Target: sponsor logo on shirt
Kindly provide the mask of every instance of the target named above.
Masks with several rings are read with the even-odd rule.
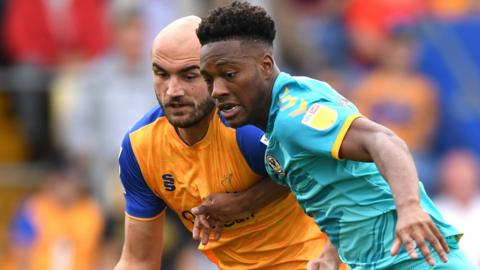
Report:
[[[315,102],[308,110],[304,116],[302,120],[302,124],[303,124],[320,131],[326,130],[332,127],[335,123],[337,119],[338,115],[337,111],[333,109],[323,105],[316,103]]]

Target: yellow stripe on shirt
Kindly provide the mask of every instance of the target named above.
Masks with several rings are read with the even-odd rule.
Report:
[[[358,118],[363,116],[360,114],[353,114],[349,116],[348,116],[340,130],[336,138],[331,151],[331,154],[335,159],[340,160],[339,154],[340,148],[345,136],[353,121]]]

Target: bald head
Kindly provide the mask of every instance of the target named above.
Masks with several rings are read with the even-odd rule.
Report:
[[[159,32],[154,40],[152,48],[152,53],[154,54],[159,52],[168,54],[172,56],[190,54],[194,53],[199,55],[201,46],[196,34],[196,30],[201,22],[200,18],[196,16],[186,16],[188,17],[183,17],[172,22]]]

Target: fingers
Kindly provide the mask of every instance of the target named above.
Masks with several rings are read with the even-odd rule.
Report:
[[[199,216],[195,216],[199,218],[200,223],[203,228],[209,228],[211,227],[209,222],[207,218],[207,216],[203,215],[197,215]]]
[[[404,231],[400,232],[397,232],[390,252],[392,256],[396,256],[398,253],[402,245],[404,245],[407,252],[412,259],[417,259],[417,254],[415,250],[415,243],[411,236],[407,233]]]
[[[447,262],[448,258],[447,254],[449,251],[448,245],[440,232],[432,221],[428,222],[415,224],[406,229],[397,232],[391,251],[391,255],[393,256],[397,255],[402,245],[404,246],[409,255],[413,259],[417,259],[418,255],[415,249],[417,247],[429,265],[434,266],[436,263],[431,251],[430,246],[435,250],[443,262]]]
[[[205,227],[204,226],[202,235],[201,240],[201,244],[203,245],[207,245],[209,240],[211,229],[210,227]]]
[[[193,215],[203,215],[207,214],[207,210],[206,206],[202,205],[199,205],[199,206],[192,208],[191,211]]]
[[[421,224],[414,232],[413,236],[422,254],[427,262],[432,266],[436,263],[434,258],[427,243],[428,241],[443,262],[448,262],[447,252],[449,252],[448,246],[444,238],[432,221],[430,222]]]
[[[203,245],[205,245],[208,243],[209,239],[210,232],[212,227],[207,219],[208,218],[204,215],[197,215],[196,217],[195,215],[194,225],[192,231],[192,235],[193,239],[198,240],[200,240]]]
[[[223,225],[222,225],[218,223],[215,227],[215,240],[218,241],[220,239],[222,231],[223,231]]]
[[[400,249],[402,243],[400,239],[400,237],[399,239],[397,235],[394,240],[394,242],[391,249],[391,256],[396,256],[398,253]]]
[[[199,216],[196,216],[194,221],[194,225],[192,231],[192,236],[194,240],[199,240],[200,235],[202,226],[200,222]]]
[[[204,215],[199,215],[195,217],[194,224],[192,231],[192,237],[196,240],[200,240],[202,245],[207,245],[210,239],[210,235],[213,228],[215,231],[215,240],[219,241],[223,229],[223,225],[219,221],[214,219],[208,218]]]
[[[407,234],[402,237],[402,243],[405,247],[409,256],[413,259],[417,259],[418,258],[418,254],[416,253],[415,246],[416,246],[414,240]]]
[[[430,251],[429,247],[421,235],[417,234],[415,236],[415,240],[414,240],[423,256],[426,261],[427,261],[429,265],[434,266],[436,262],[435,261]]]
[[[443,262],[447,262],[448,258],[447,253],[451,252],[450,251],[447,243],[443,236],[436,226],[432,223],[428,225],[433,234],[434,239],[433,239],[429,241],[430,243],[438,254]]]

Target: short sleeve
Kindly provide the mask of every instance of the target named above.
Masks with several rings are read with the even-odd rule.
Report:
[[[123,141],[119,157],[120,177],[123,187],[126,204],[125,208],[126,214],[135,219],[144,220],[148,220],[156,218],[165,208],[166,206],[163,200],[153,193],[153,191],[149,188],[144,179],[131,145],[129,136],[127,133]]]
[[[236,129],[236,138],[238,146],[249,166],[254,172],[260,175],[267,175],[264,163],[264,157],[266,149],[266,145],[261,141],[262,136],[264,135],[263,131],[252,125],[248,125]]]
[[[344,98],[340,96],[339,98],[333,101],[325,99],[318,100],[309,104],[304,115],[295,119],[289,120],[292,124],[289,128],[283,127],[288,132],[295,132],[285,137],[292,146],[293,145],[299,149],[305,150],[311,153],[321,155],[327,155],[339,160],[339,153],[340,147],[347,132],[354,120],[362,116],[354,105]]]

